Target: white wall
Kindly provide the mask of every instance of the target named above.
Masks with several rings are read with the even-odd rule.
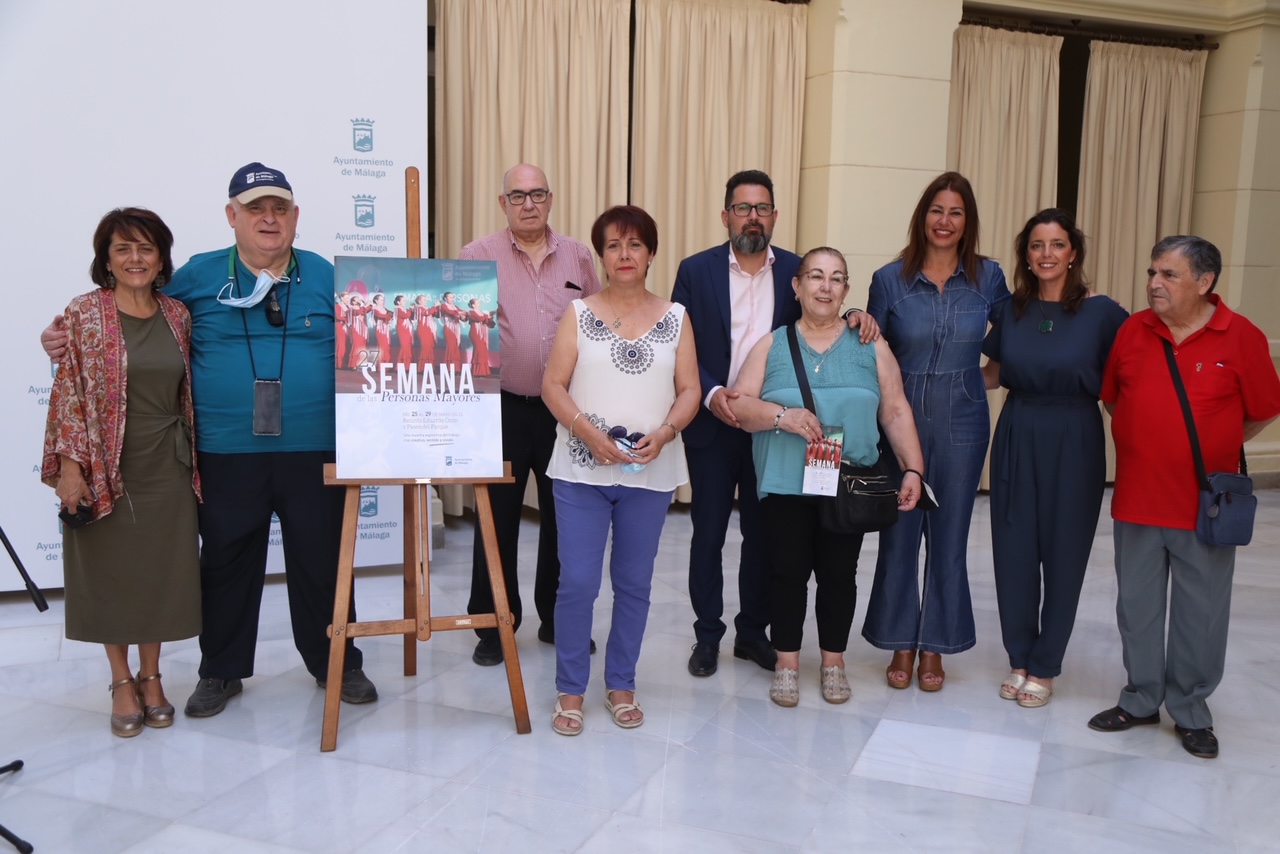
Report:
[[[230,175],[240,166],[256,159],[287,173],[302,211],[297,245],[331,258],[337,254],[371,254],[346,246],[382,246],[389,257],[405,255],[403,173],[407,165],[427,169],[427,12],[423,0],[390,0],[358,5],[321,0],[225,1],[200,5],[166,0],[0,0],[0,163],[3,206],[0,241],[10,299],[7,334],[0,339],[0,359],[11,367],[0,376],[0,418],[7,452],[0,454],[0,522],[37,584],[61,587],[60,538],[54,494],[37,477],[51,374],[37,334],[70,298],[93,287],[87,276],[93,228],[106,210],[126,204],[157,210],[175,233],[174,261],[233,242],[223,211]],[[400,489],[383,490],[376,517],[362,518],[363,534],[387,534],[387,540],[362,539],[356,552],[359,565],[400,560]],[[375,196],[375,226],[363,230],[354,225],[355,194]],[[353,119],[373,119],[373,151],[353,151]],[[0,555],[0,591],[21,589],[20,579]],[[390,160],[393,166],[360,167],[336,162],[348,158]],[[357,243],[340,235],[394,237]],[[383,174],[355,175],[360,168]]]

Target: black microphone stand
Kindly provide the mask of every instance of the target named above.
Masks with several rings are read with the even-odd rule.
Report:
[[[42,612],[48,610],[48,604],[39,588],[33,581],[25,569],[21,561],[2,527],[0,527],[0,539],[25,583],[26,588],[38,610]]]
[[[48,610],[48,605],[42,593],[27,572],[2,527],[0,527],[0,539],[24,581],[26,587],[37,609],[41,612]],[[2,825],[0,825],[0,837],[7,841],[21,854],[32,854],[34,847],[28,842],[15,835]],[[0,767],[0,774],[19,771],[23,766],[22,760],[16,760],[8,764]]]

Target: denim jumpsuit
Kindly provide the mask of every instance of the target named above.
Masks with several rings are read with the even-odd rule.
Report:
[[[901,368],[905,393],[911,405],[923,452],[926,478],[940,504],[936,510],[901,513],[896,525],[880,533],[877,564],[863,629],[863,638],[880,649],[956,653],[974,646],[976,636],[967,573],[967,537],[990,434],[990,418],[984,381],[980,369],[981,348],[989,321],[1010,295],[1003,272],[994,260],[982,259],[977,283],[968,279],[961,266],[940,290],[921,273],[911,282],[904,281],[901,260],[887,265],[873,275],[867,310],[876,319]],[[922,537],[926,546],[922,584],[918,560]]]

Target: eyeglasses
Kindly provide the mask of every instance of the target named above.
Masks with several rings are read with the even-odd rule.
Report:
[[[515,191],[505,194],[505,197],[511,205],[522,206],[527,198],[535,204],[540,204],[544,203],[548,200],[550,193],[548,189],[536,189],[528,191]]]
[[[729,205],[728,210],[738,217],[747,217],[754,210],[759,217],[766,217],[772,215],[775,210],[775,205],[768,203],[753,204],[743,203]]]
[[[266,316],[268,321],[271,326],[278,328],[284,326],[284,315],[277,297],[276,289],[273,286],[264,302],[266,310]]]
[[[825,281],[829,281],[834,285],[838,287],[842,287],[848,284],[848,276],[838,271],[832,273],[828,276],[818,269],[812,269],[797,274],[797,278],[801,279],[815,285],[820,285]]]

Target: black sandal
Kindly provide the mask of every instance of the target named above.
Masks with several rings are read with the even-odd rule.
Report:
[[[1160,723],[1160,716],[1158,711],[1148,716],[1139,717],[1128,713],[1120,705],[1094,715],[1088,723],[1089,728],[1102,732],[1115,732],[1127,730],[1134,726],[1145,725],[1155,725]]]

